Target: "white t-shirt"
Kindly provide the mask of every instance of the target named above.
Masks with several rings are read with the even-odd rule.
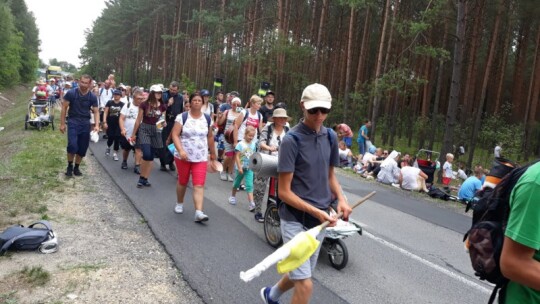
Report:
[[[113,89],[109,88],[110,89],[100,88],[99,89],[99,106],[100,108],[104,108],[108,101],[112,99],[113,95]]]
[[[247,109],[243,111],[244,117],[246,116],[244,115],[248,115],[247,119],[244,120],[240,126],[238,133],[238,141],[244,140],[243,139],[245,131],[247,125],[253,126],[256,130],[256,138],[259,130],[259,126],[261,122],[259,119],[260,117],[262,120],[262,116],[258,111],[254,114],[251,114],[250,110],[248,109]]]
[[[339,149],[339,155],[341,160],[347,160],[347,157],[351,151],[350,150],[349,148],[344,149],[346,150]]]
[[[282,141],[283,141],[283,137],[286,135],[285,130],[284,128],[279,134],[275,132],[277,131],[276,130],[272,130],[272,134],[270,140],[267,144],[268,146],[273,147],[279,147]],[[278,156],[279,152],[280,151],[274,151],[270,153],[270,154],[274,156]]]
[[[182,125],[182,133],[180,137],[183,149],[187,153],[188,161],[191,162],[202,162],[208,161],[208,143],[207,139],[208,133],[208,123],[204,115],[198,118],[193,118],[188,111],[188,118],[186,122],[182,122],[182,114],[177,115],[175,121]],[[174,157],[179,157],[178,153],[176,152]]]
[[[402,178],[402,183],[401,187],[404,189],[409,190],[417,190],[419,186],[417,180],[418,177],[421,170],[418,168],[413,167],[409,166],[404,166],[406,167],[401,168]]]
[[[367,165],[370,160],[372,160],[375,155],[369,152],[366,152],[363,157],[362,159],[362,163],[365,165]]]
[[[125,130],[126,128],[126,135],[127,137],[131,137],[132,135],[136,119],[138,115],[139,109],[139,107],[131,103],[128,109],[128,104],[125,104],[122,109],[120,113],[120,114],[125,116],[124,125]]]
[[[444,173],[443,171],[443,177],[453,178],[452,164],[447,161],[446,161],[443,166]]]

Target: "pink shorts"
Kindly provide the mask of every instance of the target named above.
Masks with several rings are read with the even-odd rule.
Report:
[[[224,153],[226,154],[225,155],[228,157],[234,157],[235,153],[234,151],[228,151]]]
[[[187,186],[191,172],[193,186],[204,186],[206,177],[207,163],[206,161],[202,162],[190,162],[178,159],[179,158],[174,158],[178,174],[178,183],[183,186]]]

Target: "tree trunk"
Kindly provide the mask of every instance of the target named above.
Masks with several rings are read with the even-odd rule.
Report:
[[[367,56],[366,56],[369,46],[369,39],[371,31],[369,26],[371,17],[370,10],[370,6],[367,6],[365,19],[362,37],[362,40],[360,48],[359,58],[357,67],[356,76],[355,87],[356,85],[355,91],[359,91],[359,86],[365,82],[364,76],[365,64],[367,60]]]
[[[523,104],[522,100],[525,98],[523,92],[525,91],[524,84],[524,75],[526,67],[526,59],[527,55],[528,43],[530,31],[530,20],[524,19],[521,23],[517,41],[517,55],[514,73],[512,95],[512,105],[513,103],[512,120],[514,121],[518,121],[522,119],[523,108]]]
[[[378,55],[377,60],[377,65],[375,75],[375,80],[374,84],[375,88],[375,91],[377,90],[378,80],[382,72],[383,56],[386,37],[386,32],[388,21],[388,16],[390,8],[390,0],[386,0],[385,10],[383,17],[383,25],[380,38]],[[373,143],[375,139],[376,129],[376,121],[378,117],[379,105],[380,99],[380,95],[377,91],[375,94],[373,101],[372,124],[372,128],[371,136]]]
[[[496,89],[495,103],[494,110],[494,114],[498,114],[502,103],[503,95],[504,81],[506,72],[506,68],[508,60],[508,56],[510,45],[510,40],[512,32],[511,16],[512,14],[512,5],[510,4],[509,12],[507,15],[508,22],[507,27],[505,38],[503,45],[502,56],[500,67],[499,69],[498,82]]]
[[[463,54],[464,52],[463,45],[465,37],[465,28],[466,22],[464,13],[466,0],[457,0],[457,11],[456,38],[454,48],[454,52],[453,67],[449,102],[446,116],[445,133],[444,131],[443,144],[439,159],[440,163],[444,163],[446,154],[452,151],[453,140],[454,136],[454,130],[456,123],[456,114],[460,96],[461,83],[462,67]],[[440,182],[442,178],[442,170],[439,170],[438,177],[438,181]]]
[[[531,154],[532,135],[537,112],[540,92],[540,26],[538,26],[537,31],[536,43],[535,52],[536,55],[534,59],[533,70],[531,74],[528,96],[527,101],[527,105],[524,117],[525,131],[525,136],[523,154],[524,158],[527,159],[530,152]]]
[[[346,65],[344,94],[343,111],[343,121],[346,122],[348,121],[349,102],[350,80],[351,76],[352,58],[352,50],[354,27],[354,23],[355,17],[354,19],[355,9],[351,4],[350,12],[349,29],[348,33],[347,56]]]
[[[471,139],[469,151],[469,156],[467,164],[467,168],[472,168],[472,164],[477,140],[479,131],[481,127],[482,115],[484,111],[484,106],[487,93],[488,82],[490,77],[494,55],[498,41],[498,37],[500,29],[500,20],[505,6],[503,2],[507,0],[501,0],[501,2],[498,9],[490,44],[488,48],[488,55],[486,63],[486,67],[484,73],[483,81],[481,89],[481,95],[476,113],[475,122]]]
[[[464,83],[463,102],[463,106],[460,117],[460,121],[462,125],[465,124],[467,118],[471,116],[467,114],[472,113],[472,106],[474,103],[474,99],[478,73],[477,54],[482,41],[483,17],[484,16],[485,0],[479,0],[479,9],[468,9],[468,15],[472,10],[472,16],[474,13],[475,19],[472,29],[471,40],[471,44],[468,57],[466,77]],[[474,5],[474,2],[469,2],[473,5]]]

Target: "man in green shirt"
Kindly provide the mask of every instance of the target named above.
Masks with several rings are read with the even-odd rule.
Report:
[[[521,177],[512,191],[510,198],[510,214],[505,232],[505,238],[502,251],[501,260],[501,269],[504,276],[510,280],[506,291],[505,304],[522,303],[540,303],[540,162],[538,162],[527,169],[527,170]]]

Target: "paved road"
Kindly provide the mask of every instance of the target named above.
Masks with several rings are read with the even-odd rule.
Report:
[[[353,217],[364,225],[364,236],[351,236],[345,240],[349,253],[349,263],[345,269],[338,271],[332,268],[325,255],[321,254],[315,274],[315,292],[311,303],[466,303],[487,302],[491,287],[477,280],[474,276],[461,242],[462,234],[471,222],[467,217],[437,206],[392,188],[382,187],[377,184],[340,175],[343,189],[351,202],[376,189],[377,195],[356,209]],[[239,272],[250,268],[272,252],[272,248],[265,243],[262,225],[254,221],[253,214],[247,211],[247,201],[244,191],[237,194],[238,205],[232,206],[227,203],[231,183],[220,181],[217,174],[209,175],[207,179],[204,208],[210,219],[206,224],[193,223],[193,208],[190,189],[186,197],[185,213],[179,216],[173,212],[175,201],[175,174],[158,171],[157,162],[151,176],[152,188],[136,189],[137,176],[132,172],[132,163],[128,171],[120,169],[120,163],[104,156],[105,143],[90,144],[97,159],[131,201],[147,222],[158,240],[162,242],[189,284],[207,303],[256,303],[260,301],[258,293],[262,286],[275,282],[279,277],[273,269],[268,270],[260,277],[247,284],[239,280]],[[288,302],[289,294],[283,299]]]

